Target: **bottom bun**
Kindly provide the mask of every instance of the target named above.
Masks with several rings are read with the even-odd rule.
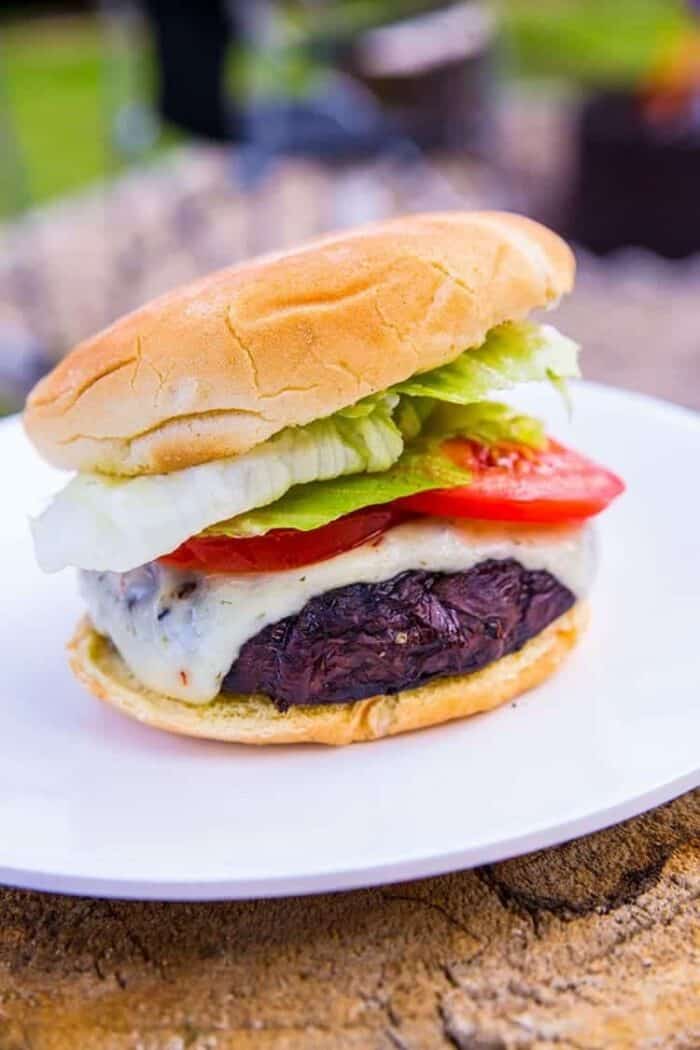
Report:
[[[472,674],[445,678],[393,695],[381,695],[353,702],[293,707],[282,714],[265,695],[222,695],[207,705],[194,705],[174,700],[140,686],[108,639],[96,633],[87,619],[82,621],[69,645],[71,667],[82,683],[95,695],[130,716],[153,727],[189,736],[256,745],[302,743],[321,743],[335,746],[381,738],[490,710],[539,684],[554,672],[581,635],[587,621],[587,606],[580,602],[517,651]]]

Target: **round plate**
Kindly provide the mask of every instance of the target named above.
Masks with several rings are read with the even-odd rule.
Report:
[[[569,424],[549,391],[528,391],[517,402],[550,418],[556,434],[622,473],[629,491],[598,523],[601,566],[592,597],[593,626],[564,669],[545,685],[496,712],[401,737],[339,750],[311,747],[256,749],[176,738],[132,722],[86,695],[67,670],[63,645],[81,611],[71,572],[44,577],[35,566],[25,519],[63,479],[34,456],[16,419],[0,426],[5,498],[1,523],[0,653],[2,658],[0,721],[0,881],[33,888],[125,897],[197,899],[278,895],[348,888],[445,872],[544,847],[632,815],[697,785],[700,730],[700,546],[698,542],[700,427],[697,416],[672,406],[595,385],[577,385],[574,416]]]

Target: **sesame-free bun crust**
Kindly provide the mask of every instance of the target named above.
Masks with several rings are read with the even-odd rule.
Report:
[[[208,705],[192,705],[173,700],[144,688],[137,682],[109,641],[94,631],[87,619],[82,621],[69,645],[71,669],[92,694],[130,716],[153,727],[188,736],[257,745],[315,743],[337,746],[399,734],[489,710],[535,687],[555,671],[579,637],[587,622],[587,606],[580,602],[517,651],[472,674],[442,679],[392,696],[384,695],[349,703],[293,707],[283,714],[264,696],[221,696]]]
[[[25,415],[27,433],[45,458],[59,467],[121,475],[165,472],[247,451],[286,426],[307,424],[420,372],[452,360],[467,348],[480,345],[490,328],[553,302],[573,287],[574,261],[568,246],[555,234],[530,219],[499,212],[454,213],[411,216],[316,240],[287,253],[263,257],[217,272],[162,296],[76,347],[30,394]]]

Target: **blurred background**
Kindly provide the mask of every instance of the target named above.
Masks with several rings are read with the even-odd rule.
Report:
[[[581,264],[578,291],[562,308],[558,324],[585,344],[587,374],[700,407],[700,0],[330,0],[112,0],[39,3],[0,0],[0,410],[16,410],[33,382],[76,342],[155,294],[200,273],[323,231],[410,210],[495,207],[519,210],[540,218],[574,241]]]

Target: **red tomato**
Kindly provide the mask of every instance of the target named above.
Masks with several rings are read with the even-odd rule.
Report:
[[[410,516],[407,511],[392,504],[357,511],[320,528],[307,532],[291,529],[273,530],[263,536],[241,539],[218,536],[192,538],[170,554],[162,557],[161,561],[179,568],[213,572],[234,573],[259,572],[290,569],[327,559],[377,537],[389,528]]]
[[[473,479],[470,485],[454,489],[433,491],[405,498],[399,502],[407,509],[437,516],[538,523],[551,523],[585,519],[599,513],[624,490],[624,483],[616,475],[576,452],[550,439],[544,451],[497,447],[490,448],[462,439],[453,439],[442,446],[452,459],[472,472]]]

